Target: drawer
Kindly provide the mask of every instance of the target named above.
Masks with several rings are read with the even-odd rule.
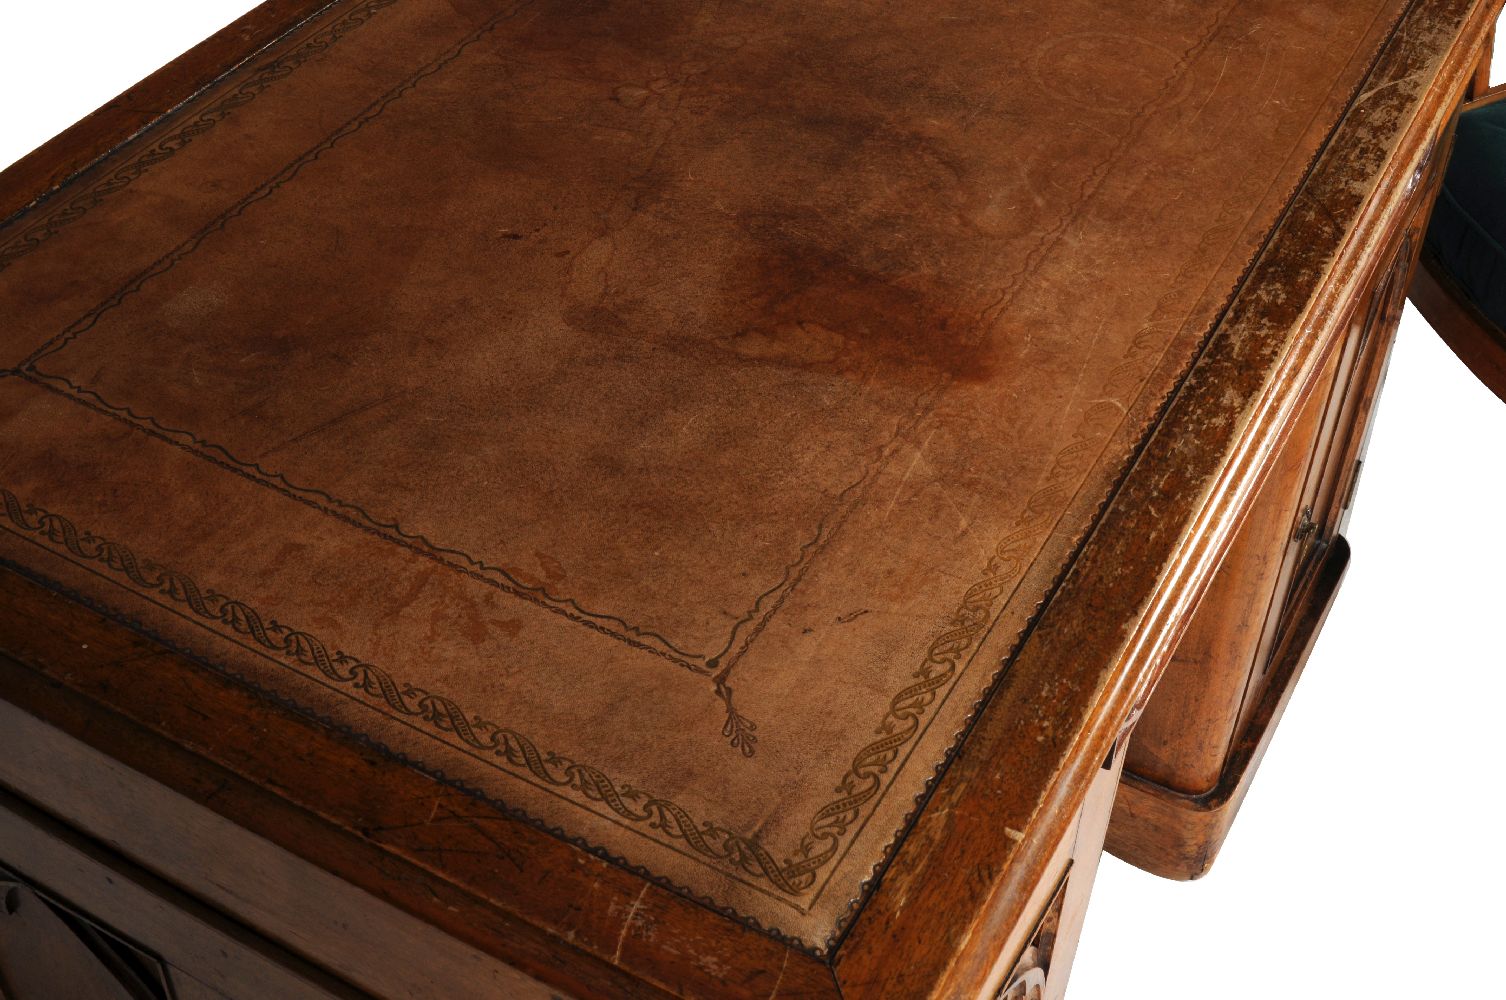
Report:
[[[0,788],[0,995],[9,1000],[146,1000],[257,1000],[271,996],[291,1000],[326,1000],[364,996],[85,837],[11,793]]]
[[[307,1000],[330,997],[400,996],[417,1000],[477,996],[546,1000],[564,995],[451,934],[337,878],[315,864],[262,839],[5,700],[0,704],[0,865],[104,927],[128,932],[132,942],[167,966],[175,989],[180,979],[232,1000]],[[221,771],[218,794],[231,795],[236,776]],[[0,656],[0,674],[17,681],[23,675]],[[68,698],[61,690],[47,686],[52,697]]]

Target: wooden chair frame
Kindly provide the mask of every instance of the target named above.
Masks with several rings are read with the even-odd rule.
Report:
[[[1409,298],[1432,328],[1477,378],[1506,403],[1506,332],[1482,313],[1435,256],[1424,249],[1409,292]],[[1506,100],[1506,84],[1489,86],[1491,44],[1486,44],[1486,55],[1478,66],[1466,101],[1460,111],[1468,111]]]

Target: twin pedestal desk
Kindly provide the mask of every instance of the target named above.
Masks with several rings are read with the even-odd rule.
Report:
[[[417,0],[271,0],[0,175],[0,990],[15,1000],[58,997],[980,997],[1060,997],[1102,849],[1171,878],[1196,878],[1213,862],[1340,581],[1368,423],[1460,103],[1478,86],[1497,7],[1468,0],[1127,4]]]

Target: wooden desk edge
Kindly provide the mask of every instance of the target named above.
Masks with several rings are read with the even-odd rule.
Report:
[[[0,227],[49,199],[75,178],[93,168],[118,147],[144,131],[210,85],[328,8],[335,0],[265,0],[261,4],[134,85],[20,159],[0,170]]]
[[[1495,3],[1412,5],[1361,91],[1360,102],[1345,117],[1256,267],[1292,268],[1282,296],[1263,298],[1253,278],[1234,303],[1015,660],[1003,685],[953,764],[835,959],[844,984],[885,982],[914,973],[933,996],[990,995],[1008,969],[1028,929],[1018,925],[1032,887],[1048,874],[1049,850],[1068,823],[1106,752],[1145,702],[1284,439],[1291,418],[1313,390],[1315,377],[1336,344],[1356,293],[1388,259],[1381,252],[1404,223],[1412,182],[1464,92],[1494,19]],[[1362,185],[1367,193],[1335,237],[1304,198],[1348,183]],[[1009,791],[1000,773],[1018,789],[1045,788],[1018,842],[985,834],[1008,820]],[[1031,701],[1054,678],[1055,713],[1037,717],[1034,734],[1016,733]],[[1061,681],[1083,662],[1104,664],[1092,689],[1066,697]],[[1296,280],[1316,259],[1328,260],[1315,282]],[[897,944],[922,939],[935,943],[923,957]],[[1020,757],[1027,736],[1040,739],[1041,754]],[[1047,758],[1057,765],[1051,774],[1037,767]],[[1024,776],[1020,764],[1028,759],[1037,769]],[[952,911],[950,927],[937,916]]]
[[[821,958],[713,914],[688,899],[496,812],[476,819],[506,829],[522,850],[556,858],[606,897],[690,932],[709,956],[744,974],[738,986],[699,975],[645,943],[622,954],[620,926],[566,931],[554,914],[538,912],[533,898],[479,877],[476,864],[426,855],[329,814],[318,818],[329,844],[311,852],[309,840],[288,834],[279,817],[312,809],[293,781],[273,792],[253,774],[240,776],[258,795],[217,797],[211,808],[269,839],[318,858],[319,865],[549,981],[583,992],[620,991],[627,985],[612,958],[651,995],[661,991],[768,997],[774,989],[860,997],[903,980],[927,995],[976,995],[996,986],[1024,941],[1032,889],[1047,876],[1051,850],[1069,827],[1101,760],[1142,703],[1246,509],[1291,414],[1302,401],[1343,317],[1338,308],[1361,281],[1402,200],[1406,176],[1468,78],[1489,30],[1492,3],[1413,3],[1363,89],[1380,99],[1367,104],[1363,127],[1351,112],[1338,127],[1401,137],[1381,164],[1354,156],[1342,141],[1331,145],[1296,199],[1323,177],[1366,184],[1372,193],[1342,232],[1325,237],[1332,261],[1315,283],[1293,285],[1305,306],[1294,322],[1268,324],[1278,306],[1241,296],[1171,405],[993,699],[848,934]],[[224,767],[171,711],[112,688],[105,667],[93,675],[30,656],[27,665],[86,700],[66,710],[38,696],[28,708],[111,753],[129,748],[88,715],[96,711],[146,726],[160,745],[203,758],[207,770]],[[0,174],[0,212],[35,203],[79,175],[100,169],[99,159],[145,126],[117,100]],[[325,8],[309,0],[271,0],[126,93],[152,92],[155,106],[169,110],[233,65]],[[425,776],[351,745],[338,751],[362,767],[406,770],[409,791],[431,784],[433,797],[457,795]],[[1314,221],[1288,213],[1262,259],[1301,243],[1312,253]],[[1180,490],[1176,505],[1158,495],[1163,531],[1144,534],[1144,503],[1167,477],[1206,486]],[[187,764],[161,774],[148,749],[132,765],[191,796],[204,790]],[[392,877],[389,866],[411,866],[448,894],[442,906]],[[182,683],[226,683],[181,656],[163,653]],[[1020,711],[1048,678],[1066,692],[1047,714]],[[254,710],[284,726],[311,725],[270,702]],[[96,621],[89,628],[119,631],[122,648],[139,649],[143,641],[120,626]],[[1074,631],[1089,600],[1099,625]],[[488,914],[485,920],[455,919],[456,906]],[[1263,365],[1222,370],[1252,353]],[[1426,83],[1439,52],[1441,89]],[[363,860],[352,862],[348,842],[361,841]],[[1017,825],[1022,841],[1001,836],[1001,827]],[[4,694],[27,701],[20,688],[7,684]],[[1131,538],[1156,538],[1132,552]],[[251,772],[258,761],[233,762]]]

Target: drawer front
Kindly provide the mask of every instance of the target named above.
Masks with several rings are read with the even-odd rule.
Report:
[[[105,926],[52,897],[14,872],[0,865],[0,995],[17,1000],[33,1000],[61,996],[93,1000],[169,1000],[173,995],[168,968],[156,957]]]
[[[174,970],[233,1000],[300,1000],[338,996],[400,996],[417,1000],[477,996],[556,1000],[563,995],[519,970],[250,833],[11,704],[0,699],[0,862],[103,924],[123,932]]]
[[[363,996],[82,836],[14,795],[0,790],[0,995],[9,1000],[186,1000],[202,996],[246,1000],[276,997],[291,1000],[330,1000]]]

